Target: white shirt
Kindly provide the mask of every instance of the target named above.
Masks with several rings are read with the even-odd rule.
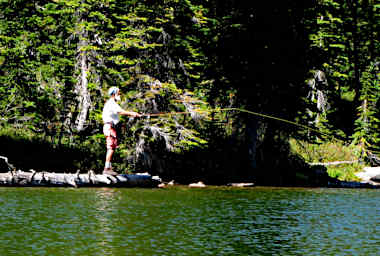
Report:
[[[113,98],[111,98],[105,103],[102,114],[103,123],[107,123],[111,122],[116,125],[119,121],[120,120],[119,117],[118,113],[122,112],[123,110],[116,102]]]

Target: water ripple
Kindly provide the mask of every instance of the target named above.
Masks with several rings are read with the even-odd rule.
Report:
[[[179,187],[165,190],[151,189],[72,189],[0,188],[0,243],[1,255],[246,255],[377,255],[379,250],[380,230],[377,224],[380,223],[380,190],[262,188],[240,189],[221,188],[191,189]]]

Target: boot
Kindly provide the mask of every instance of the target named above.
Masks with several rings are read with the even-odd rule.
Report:
[[[119,174],[111,169],[113,168],[106,168],[103,170],[103,174],[109,175],[116,176]]]

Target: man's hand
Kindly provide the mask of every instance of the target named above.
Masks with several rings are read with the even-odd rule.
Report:
[[[132,112],[134,113],[134,117],[141,117],[142,115],[136,112]]]
[[[136,112],[131,111],[127,111],[123,110],[125,111],[119,112],[120,115],[128,116],[137,117],[141,117],[142,115]]]

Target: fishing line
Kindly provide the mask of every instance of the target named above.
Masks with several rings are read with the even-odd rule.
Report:
[[[339,139],[332,135],[321,131],[303,124],[302,124],[282,118],[277,117],[270,115],[256,112],[240,108],[219,108],[221,109],[202,110],[198,109],[194,109],[193,112],[204,113],[213,113],[221,112],[236,111],[253,115],[282,122],[290,124],[307,130],[312,131],[318,134],[325,136],[342,143],[347,145],[347,142],[341,139]],[[154,117],[163,116],[167,116],[180,115],[191,114],[191,112],[187,111],[185,112],[171,112],[163,113],[145,114],[141,115],[143,116]],[[370,151],[366,150],[363,152],[367,152],[371,154],[374,153],[380,153],[380,151],[376,151],[374,150]]]
[[[322,132],[314,128],[310,127],[306,125],[300,124],[296,122],[273,116],[248,110],[240,108],[220,108],[222,109],[201,110],[196,109],[192,111],[200,113],[225,112],[232,111],[237,111],[254,115],[261,117],[270,119],[286,123],[306,129],[331,138],[341,142],[346,143],[346,142],[340,139],[336,138],[332,135]],[[186,111],[188,112],[173,112],[161,113],[147,114],[143,114],[143,116],[169,116],[178,115],[191,114],[191,112]]]

